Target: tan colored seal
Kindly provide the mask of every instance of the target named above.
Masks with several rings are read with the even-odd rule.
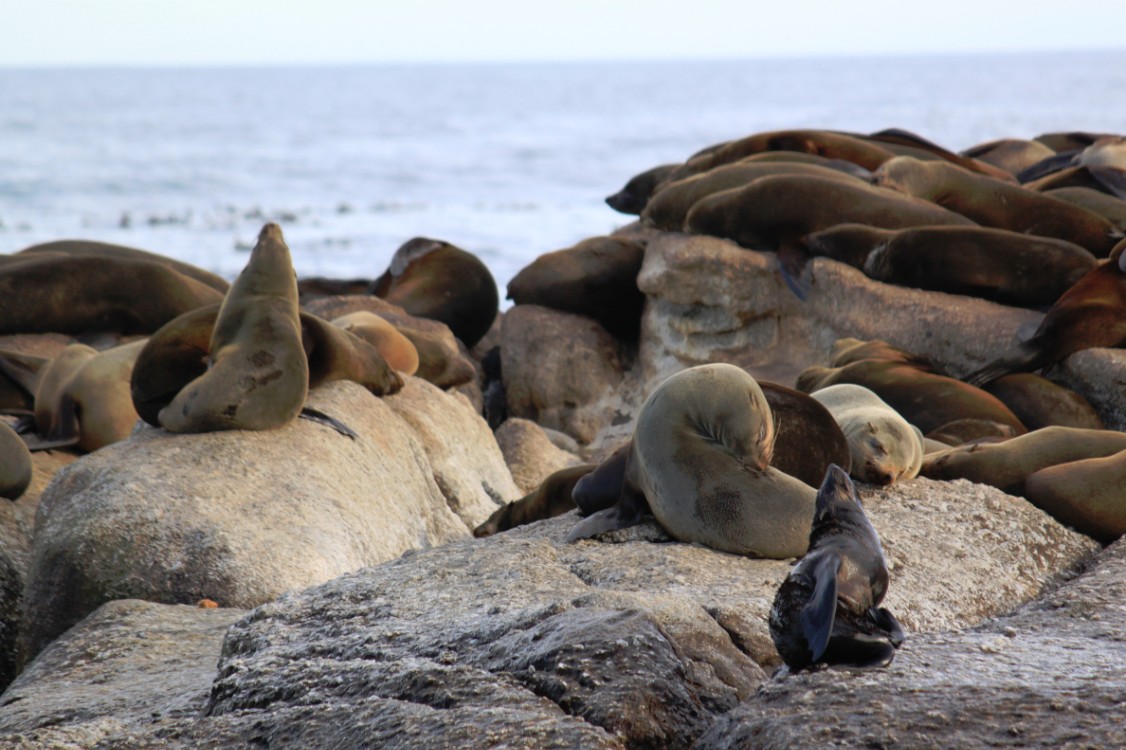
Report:
[[[1025,496],[1034,504],[1061,522],[1105,544],[1111,543],[1126,533],[1126,505],[1123,494],[1126,483],[1126,449],[1112,455],[1059,464],[1042,469],[1029,475],[1025,481]]]
[[[376,348],[389,365],[405,375],[413,375],[419,368],[419,354],[414,344],[393,325],[374,313],[367,311],[357,311],[332,320],[333,324],[366,341]]]
[[[185,386],[159,414],[160,425],[174,432],[202,432],[236,429],[266,430],[281,427],[297,417],[305,403],[309,380],[309,369],[302,343],[296,280],[289,251],[277,224],[267,224],[262,230],[247,265],[231,287],[220,308],[210,340],[207,371]]]
[[[848,442],[852,461],[851,475],[861,481],[882,485],[909,480],[918,475],[924,452],[922,433],[869,389],[853,384],[838,384],[810,393],[811,397],[824,405],[840,426]]]

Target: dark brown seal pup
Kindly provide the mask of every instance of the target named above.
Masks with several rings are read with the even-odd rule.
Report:
[[[409,314],[443,322],[467,347],[471,347],[485,335],[496,317],[500,305],[495,281],[483,262],[473,254],[444,241],[417,236],[404,244],[395,252],[387,271],[373,283],[372,291],[375,295],[401,307]]]
[[[820,665],[854,668],[873,668],[887,666],[906,637],[902,628],[890,611],[880,606],[888,587],[889,575],[878,535],[867,518],[855,489],[846,472],[831,465],[818,491],[808,551],[792,570],[777,592],[770,612],[769,627],[772,639],[787,669],[794,672]]]
[[[75,335],[105,331],[126,334],[148,334],[185,311],[222,301],[223,294],[208,285],[177,272],[164,263],[133,258],[98,255],[62,255],[44,252],[12,257],[18,260],[0,265],[0,333],[58,332]]]
[[[970,219],[980,225],[1065,240],[1077,244],[1099,257],[1104,257],[1121,236],[1105,218],[1079,207],[1018,185],[977,174],[943,161],[922,161],[908,157],[898,157],[887,162],[874,172],[873,180],[878,185],[933,202]]]
[[[586,476],[597,467],[593,464],[584,464],[565,468],[550,474],[533,492],[498,509],[484,522],[473,530],[474,536],[480,538],[485,537],[536,521],[554,517],[574,509],[576,504],[572,497],[572,492],[579,480]]]
[[[507,285],[507,296],[517,304],[533,304],[595,318],[610,334],[627,341],[637,341],[645,296],[637,287],[637,279],[644,257],[644,245],[608,236],[587,238],[571,247],[542,255],[520,271]]]
[[[1126,343],[1126,239],[1116,246],[1109,256],[1067,290],[1048,311],[1035,332],[1028,340],[1020,343],[1009,353],[966,376],[965,381],[979,387],[1007,374],[1033,371],[1062,360],[1074,352],[1095,347],[1119,347]]]
[[[653,194],[681,164],[676,162],[657,166],[639,173],[629,180],[621,190],[605,199],[606,204],[620,213],[639,216]]]

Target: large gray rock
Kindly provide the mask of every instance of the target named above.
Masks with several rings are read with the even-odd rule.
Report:
[[[17,675],[17,640],[23,591],[27,576],[35,516],[42,493],[58,470],[78,459],[77,455],[59,451],[32,453],[32,480],[25,492],[16,501],[0,500],[0,691]]]
[[[796,675],[766,686],[752,699],[719,720],[697,743],[698,750],[720,750],[807,747],[921,747],[932,748],[1037,747],[1126,748],[1126,607],[1126,540],[1120,540],[1103,552],[1088,572],[1016,612],[967,631],[917,635],[903,646],[889,669],[859,674],[829,671]]]
[[[21,650],[27,658],[101,604],[112,599],[137,598],[166,603],[186,603],[209,597],[225,606],[253,607],[289,591],[325,581],[349,571],[397,557],[405,550],[433,546],[466,537],[502,503],[520,497],[488,427],[461,396],[447,394],[418,378],[410,378],[400,393],[380,400],[352,382],[333,383],[311,392],[308,404],[347,423],[359,436],[354,441],[322,425],[300,419],[276,431],[176,435],[146,427],[127,440],[87,455],[60,473],[45,492],[39,510],[24,602]]]
[[[1107,428],[1126,432],[1126,350],[1097,348],[1076,352],[1050,371],[1052,377],[1083,396],[1095,406]]]
[[[583,443],[589,442],[603,425],[611,421],[625,365],[623,348],[604,328],[591,318],[533,305],[516,305],[505,314],[502,326],[501,360],[508,415],[528,419],[546,427],[563,431]]]
[[[106,603],[46,648],[0,698],[0,746],[11,747],[22,741],[34,744],[71,743],[78,747],[91,747],[97,742],[160,720],[199,715],[206,705],[211,685],[215,678],[222,639],[227,629],[247,612],[243,610],[155,604],[137,600],[123,600]]]

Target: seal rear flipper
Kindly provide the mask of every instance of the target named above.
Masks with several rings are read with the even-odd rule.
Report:
[[[40,373],[50,360],[46,358],[5,350],[0,350],[0,372],[6,375],[17,385],[29,394],[34,394],[38,383]]]
[[[615,451],[592,471],[577,481],[572,491],[572,499],[583,514],[587,515],[611,508],[615,505],[622,495],[627,461],[631,450],[631,443],[627,443]]]
[[[874,623],[880,630],[886,634],[892,646],[898,648],[904,641],[906,637],[903,628],[897,619],[888,609],[882,608],[873,608],[869,611],[869,615]]]
[[[342,434],[354,440],[359,436],[351,428],[334,418],[322,412],[311,407],[305,406],[302,409],[298,416],[304,419],[328,426]]]
[[[837,575],[841,565],[841,558],[837,552],[828,552],[816,560],[808,574],[814,580],[814,589],[809,599],[801,611],[800,618],[802,630],[810,652],[812,664],[820,661],[825,654],[833,627],[837,604]]]
[[[568,543],[587,538],[591,538],[601,533],[630,527],[639,523],[642,515],[639,511],[631,512],[616,506],[595,513],[581,520],[571,531],[565,539]]]
[[[1022,345],[1016,352],[1002,357],[965,376],[963,381],[976,387],[981,388],[1003,376],[1017,372],[1031,372],[1046,364],[1043,353]]]
[[[881,637],[859,633],[846,636],[836,636],[830,639],[826,649],[824,660],[831,666],[855,669],[868,669],[885,667],[891,664],[895,655],[895,649],[889,641]]]

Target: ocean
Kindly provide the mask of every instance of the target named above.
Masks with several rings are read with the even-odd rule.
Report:
[[[562,63],[322,67],[139,69],[0,69],[0,253],[13,252],[39,242],[67,238],[95,239],[160,252],[234,278],[264,221],[281,222],[299,275],[369,279],[383,273],[395,248],[416,235],[447,240],[482,257],[500,286],[536,257],[630,222],[603,203],[633,175],[657,164],[682,160],[706,145],[764,130],[812,127],[869,132],[895,126],[914,131],[955,151],[1000,137],[1027,137],[1058,130],[1126,131],[1126,54],[1125,50],[1107,52],[884,58],[740,60],[697,62]]]

